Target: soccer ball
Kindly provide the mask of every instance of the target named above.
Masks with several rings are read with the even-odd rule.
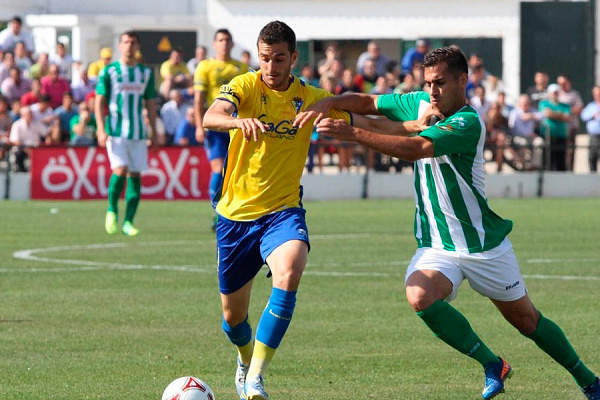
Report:
[[[210,387],[203,381],[195,377],[189,376],[181,377],[173,381],[168,385],[163,393],[161,400],[215,400],[215,397]]]

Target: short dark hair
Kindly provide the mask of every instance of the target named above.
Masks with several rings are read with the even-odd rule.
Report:
[[[284,42],[288,44],[288,48],[290,52],[294,52],[296,49],[296,36],[293,30],[286,24],[280,21],[271,21],[261,29],[258,37],[257,44],[262,42],[268,45],[278,44]]]
[[[224,28],[221,28],[217,30],[214,35],[214,40],[216,40],[217,35],[220,34],[224,34],[228,36],[232,39],[232,35],[228,29]]]
[[[22,25],[22,20],[20,16],[14,16],[11,21],[11,22],[15,22],[19,24],[20,25]]]
[[[425,54],[423,66],[424,68],[436,66],[441,63],[446,63],[449,71],[456,77],[464,73],[468,75],[468,64],[465,56],[458,46],[448,46],[435,49]]]
[[[127,36],[136,40],[139,45],[141,42],[140,37],[138,33],[132,30],[130,30],[123,32],[119,37],[119,41],[121,41],[123,36]]]

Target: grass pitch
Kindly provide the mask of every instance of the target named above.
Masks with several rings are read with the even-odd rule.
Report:
[[[235,351],[222,332],[210,208],[206,202],[141,202],[136,222],[142,233],[138,237],[108,236],[103,231],[105,202],[0,202],[0,399],[159,399],[168,382],[182,375],[196,375],[211,385],[218,400],[236,399],[233,382]],[[480,365],[437,340],[408,306],[403,293],[404,270],[416,247],[412,233],[413,203],[404,199],[339,202],[310,202],[305,204],[312,245],[307,271],[301,284],[294,319],[266,377],[266,387],[274,400],[335,399],[479,399],[484,380]],[[585,362],[596,372],[600,372],[598,295],[600,291],[599,204],[597,199],[491,200],[492,207],[501,215],[514,221],[515,227],[511,236],[531,297],[539,309],[561,326]],[[484,341],[512,364],[515,372],[502,399],[583,399],[569,374],[506,323],[490,302],[473,292],[465,282],[454,305],[465,314]],[[269,295],[270,283],[262,271],[255,281],[250,319],[256,323]]]

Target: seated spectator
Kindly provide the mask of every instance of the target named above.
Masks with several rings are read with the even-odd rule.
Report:
[[[543,117],[542,113],[532,107],[530,97],[526,93],[519,96],[518,105],[509,112],[508,123],[512,139],[512,143],[517,153],[519,160],[523,165],[525,169],[537,169],[541,167],[544,141],[536,132],[536,126]],[[530,156],[528,160],[527,155],[520,151],[518,151],[525,148]]]
[[[10,132],[13,121],[10,115],[9,110],[9,104],[7,100],[2,96],[0,96],[0,159],[2,159],[6,152],[9,141]]]
[[[70,141],[71,133],[71,129],[70,122],[72,117],[78,114],[78,110],[71,92],[66,92],[63,96],[62,105],[54,110],[55,121],[54,125],[53,138],[54,140],[62,143],[66,143]]]
[[[508,136],[508,120],[501,114],[499,105],[495,102],[490,104],[487,110],[487,115],[485,119],[486,123],[487,137],[486,143],[491,147],[490,149],[494,154],[494,158],[497,168],[497,172],[502,172],[504,161],[504,153],[507,148],[509,143]]]
[[[593,100],[585,106],[581,113],[581,120],[586,123],[586,130],[589,135],[589,146],[588,159],[590,172],[596,172],[597,168],[598,160],[600,156],[600,86],[597,85],[592,88],[592,94]]]
[[[300,79],[307,84],[312,86],[319,87],[319,80],[316,78],[314,68],[309,65],[305,65],[301,68],[300,73]]]
[[[13,101],[21,98],[23,95],[31,90],[31,82],[26,78],[22,77],[21,73],[18,67],[15,66],[10,69],[9,73],[9,77],[4,80],[0,86],[1,94],[9,100],[7,101]]]
[[[178,126],[181,121],[185,120],[186,111],[189,107],[189,105],[183,102],[183,97],[181,91],[176,89],[172,89],[169,94],[171,99],[161,107],[160,115],[164,123],[167,136],[167,144],[169,145],[173,143],[173,139]]]
[[[79,78],[76,82],[71,85],[71,89],[73,96],[73,98],[76,103],[80,103],[85,100],[87,94],[95,90],[95,81],[89,79],[87,70],[85,68],[81,68],[78,70],[74,70],[74,74],[75,73],[79,74]]]
[[[189,72],[191,76],[193,76],[198,65],[202,60],[206,59],[207,55],[207,47],[205,46],[197,46],[195,50],[195,57],[191,59],[187,62],[187,67]]]
[[[50,105],[50,98],[46,95],[42,95],[39,102],[34,104],[30,106],[30,110],[32,114],[35,121],[41,123],[46,129],[50,133],[55,121],[55,118],[52,107]],[[51,135],[47,135],[49,140],[51,139]]]
[[[325,57],[319,61],[317,65],[317,69],[319,76],[325,75],[326,74],[332,72],[331,69],[334,61],[340,59],[340,52],[337,43],[330,43],[326,48],[325,53]]]
[[[22,106],[29,106],[38,102],[42,96],[41,89],[41,83],[39,79],[36,78],[31,80],[31,90],[21,96],[20,100]]]
[[[71,118],[69,123],[70,127],[70,146],[80,146],[78,147],[92,146],[96,144],[96,134],[97,126],[93,111],[88,103],[83,102],[78,105],[78,113]],[[91,101],[93,105],[93,98]]]
[[[555,171],[566,171],[566,148],[570,116],[570,106],[564,103],[560,103],[559,98],[560,87],[555,83],[548,85],[548,98],[540,102],[539,107],[539,111],[543,113],[544,117],[540,125],[541,129],[542,137],[549,138],[550,144],[550,170]]]
[[[490,100],[492,102],[496,102],[499,104],[502,115],[506,118],[508,118],[510,113],[514,108],[513,106],[507,103],[507,98],[505,92],[501,91],[499,91],[496,95],[496,100],[494,101]],[[490,96],[487,96],[487,97],[489,101]]]
[[[171,90],[175,88],[182,89],[190,86],[192,79],[186,64],[182,60],[183,50],[178,47],[171,51],[169,59],[162,63],[160,69],[160,75],[162,82],[159,88],[159,92],[162,94],[164,98],[168,98]]]
[[[416,82],[413,74],[409,72],[404,74],[402,81],[394,90],[395,93],[404,94],[412,92],[421,90],[421,88]]]
[[[14,122],[21,118],[21,111],[20,113],[22,106],[20,100],[14,100],[14,101],[10,103],[10,109],[9,114],[13,121]]]
[[[196,133],[196,126],[194,113],[194,109],[190,107],[186,110],[185,119],[180,122],[176,130],[176,133],[174,139],[174,144],[184,147],[187,146],[198,146],[199,144],[196,138],[195,131]]]
[[[370,94],[380,95],[393,93],[392,89],[388,87],[386,78],[383,76],[379,76],[375,82],[375,86],[371,89]]]
[[[143,107],[142,113],[144,125],[147,132],[149,136],[147,141],[147,145],[150,146],[152,145],[150,138],[151,135],[156,135],[158,146],[166,146],[166,133],[163,121],[158,114],[156,117],[155,125],[156,127],[156,132],[152,132],[149,118],[148,109]]]
[[[485,95],[485,90],[483,86],[479,86],[474,89],[474,94],[469,100],[471,105],[477,112],[482,120],[487,124],[488,113],[492,103],[489,102]]]
[[[23,42],[28,56],[31,56],[35,51],[34,43],[32,35],[22,29],[22,19],[18,16],[14,16],[6,28],[0,32],[0,47],[8,52],[14,52],[17,43]]]
[[[10,69],[17,66],[16,65],[14,58],[14,54],[10,52],[5,52],[2,61],[2,63],[0,63],[0,84],[6,79],[10,76]]]
[[[71,80],[73,59],[71,55],[66,52],[65,44],[58,42],[55,47],[55,53],[50,56],[50,63],[58,65],[59,71],[60,76],[70,81]]]
[[[27,171],[25,164],[26,159],[29,157],[31,147],[38,147],[46,137],[48,132],[41,123],[34,121],[33,116],[29,107],[26,106],[21,108],[21,118],[12,124],[9,140],[11,145],[15,146],[16,165],[18,173]]]
[[[18,42],[15,47],[14,60],[16,65],[22,73],[24,77],[30,77],[30,69],[32,65],[32,62],[26,51],[25,46],[23,42]]]
[[[50,106],[55,109],[61,105],[63,96],[65,92],[70,91],[70,83],[66,79],[61,77],[58,65],[50,65],[49,70],[49,75],[41,79],[41,93],[50,97]]]
[[[364,63],[363,68],[363,72],[355,74],[354,83],[355,85],[360,88],[360,92],[365,93],[370,93],[374,86],[379,76],[376,71],[375,64],[373,60],[367,59]]]
[[[356,67],[357,74],[365,74],[365,62],[369,59],[374,62],[375,72],[378,75],[385,75],[385,72],[387,72],[387,67],[390,60],[388,57],[381,53],[381,49],[379,43],[376,41],[369,41],[367,45],[367,50],[361,54],[358,58],[357,62]]]
[[[336,86],[335,91],[336,95],[342,94],[346,92],[354,92],[359,93],[361,92],[361,88],[353,82],[355,77],[354,73],[351,68],[346,68],[343,72],[341,82]]]
[[[87,71],[89,79],[93,81],[96,81],[101,70],[112,62],[112,50],[108,47],[103,47],[100,52],[100,59],[90,63]]]
[[[40,79],[48,75],[50,66],[48,53],[40,53],[37,59],[37,62],[31,66],[29,76],[30,79]]]
[[[418,39],[416,42],[415,47],[408,49],[402,58],[401,66],[403,75],[404,74],[412,73],[414,66],[420,64],[424,63],[424,56],[429,50],[430,42],[426,39]]]

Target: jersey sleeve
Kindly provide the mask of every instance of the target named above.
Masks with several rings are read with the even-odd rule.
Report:
[[[249,95],[251,88],[249,82],[247,78],[247,74],[243,74],[245,75],[240,75],[234,78],[227,84],[221,86],[218,95],[215,100],[222,100],[227,101],[231,103],[235,106],[237,111],[244,102],[244,101]]]
[[[482,127],[479,119],[476,113],[458,113],[445,120],[440,122],[420,133],[421,136],[431,139],[434,145],[434,157],[452,154],[472,152],[480,139]]]
[[[202,60],[198,65],[194,74],[193,80],[194,84],[194,91],[206,92],[208,89],[208,60]]]
[[[421,105],[425,103],[429,105],[429,95],[425,92],[413,92],[406,94],[396,94],[380,95],[377,99],[377,110],[391,120],[398,121],[410,121],[418,118]]]
[[[110,78],[108,73],[107,72],[108,67],[106,67],[100,70],[96,86],[96,93],[104,96],[107,97],[110,92]]]

